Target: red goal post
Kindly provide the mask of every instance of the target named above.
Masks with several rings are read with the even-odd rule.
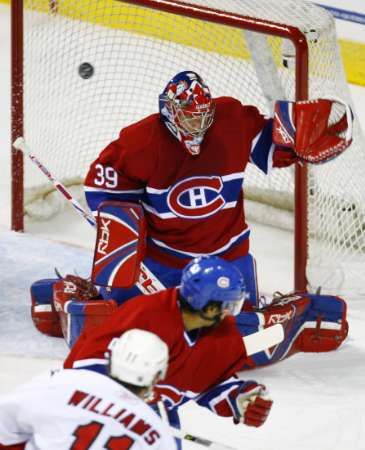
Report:
[[[346,87],[345,79],[331,81],[331,72],[343,72],[333,32],[333,21],[327,12],[305,1],[280,0],[274,4],[268,0],[193,0],[189,2],[165,0],[12,0],[12,141],[23,134],[34,150],[58,178],[74,179],[76,174],[71,162],[81,166],[80,180],[97,154],[121,127],[157,109],[157,96],[167,79],[178,70],[196,69],[210,85],[214,95],[233,95],[243,102],[255,104],[265,113],[270,114],[270,102],[283,96],[291,100],[301,100],[327,94],[340,95]],[[255,182],[257,176],[250,168],[245,185],[250,197],[270,197],[269,204],[276,206],[288,194],[294,207],[294,288],[301,290],[307,288],[308,250],[313,213],[308,216],[308,199],[322,192],[315,175],[315,183],[308,186],[308,167],[296,165],[294,177],[294,192],[283,182],[271,199],[271,186]],[[24,212],[28,213],[26,196],[37,191],[38,180],[33,182],[25,169],[22,155],[12,149],[12,229],[19,231],[24,230]],[[95,62],[95,74],[87,81],[77,76],[77,63]],[[98,137],[92,137],[93,128],[105,121],[105,129],[98,130]],[[101,111],[94,113],[93,103],[96,98]],[[112,127],[112,114],[120,116]],[[332,193],[324,195],[333,203]],[[139,105],[145,97],[147,105]],[[69,123],[61,115],[70,116]],[[153,57],[159,55],[159,65]]]

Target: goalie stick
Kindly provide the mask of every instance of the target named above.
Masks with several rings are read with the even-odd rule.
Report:
[[[23,137],[19,137],[14,141],[13,145],[17,150],[21,150],[23,153],[27,154],[30,159],[44,174],[57,190],[59,192],[69,201],[74,208],[91,226],[96,227],[96,222],[93,216],[85,210],[82,206],[72,195],[62,183],[54,178],[52,174],[49,171],[30,150]],[[141,278],[136,284],[142,293],[147,295],[152,293],[151,290],[147,289],[144,284],[148,281],[150,281],[148,287],[154,289],[155,292],[165,289],[165,287],[142,262],[141,267]]]
[[[62,183],[55,179],[47,169],[30,150],[23,137],[19,137],[13,143],[13,147],[28,155],[31,160],[45,175],[50,180],[55,187],[72,205],[79,214],[91,225],[95,227],[96,223],[94,217],[84,209],[80,203],[75,199]],[[281,324],[276,324],[265,329],[256,332],[242,338],[246,351],[247,357],[278,344],[284,340],[284,331]],[[143,263],[141,265],[141,272],[144,272],[143,277],[151,280],[156,292],[165,289],[163,285]],[[140,281],[136,284],[143,294],[151,294],[151,291],[147,290]]]
[[[218,442],[189,433],[184,430],[179,429],[170,425],[167,413],[164,405],[162,401],[158,401],[157,405],[160,416],[162,420],[167,426],[174,437],[183,440],[187,441],[192,442],[203,447],[208,448],[212,450],[238,450],[222,443]]]
[[[208,448],[211,450],[238,450],[222,443],[211,440],[204,437],[198,436],[176,428],[171,426],[169,426],[170,431],[172,435],[176,438],[187,441],[192,442],[203,447]]]

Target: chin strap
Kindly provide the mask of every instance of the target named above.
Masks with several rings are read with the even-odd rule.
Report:
[[[222,315],[222,311],[213,317],[207,317],[204,313],[202,309],[198,310],[192,308],[180,294],[178,299],[180,308],[184,305],[190,312],[193,312],[197,314],[203,319],[211,322],[216,325],[220,323]]]
[[[184,133],[165,116],[163,114],[162,118],[165,125],[171,133],[182,145],[186,151],[190,154],[194,156],[200,154],[201,147],[204,137],[205,132],[198,136],[192,136]]]
[[[222,316],[222,312],[221,312],[213,317],[208,317],[205,315],[204,314],[202,310],[198,310],[200,311],[197,311],[200,317],[205,320],[212,322],[214,325],[218,325],[221,321]]]

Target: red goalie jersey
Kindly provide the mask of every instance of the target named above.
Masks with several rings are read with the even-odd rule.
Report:
[[[249,160],[267,174],[272,165],[274,146],[272,142],[272,120],[264,118],[255,107],[243,105],[233,98],[223,97],[215,100],[216,107],[214,122],[205,134],[200,153],[193,156],[186,151],[161,120],[158,114],[154,114],[122,130],[118,139],[108,145],[91,167],[86,179],[86,196],[91,210],[95,212],[103,200],[141,201],[146,214],[148,242],[147,254],[159,262],[174,267],[183,267],[187,261],[198,254],[216,254],[231,260],[248,254],[249,229],[245,221],[243,198],[244,171]]]

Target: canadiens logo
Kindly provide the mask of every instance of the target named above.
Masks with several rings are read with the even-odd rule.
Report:
[[[230,279],[227,277],[222,276],[218,278],[217,283],[218,287],[223,288],[229,288],[230,286]]]
[[[172,187],[167,197],[167,202],[170,209],[176,216],[186,218],[197,219],[207,217],[216,213],[225,205],[225,201],[221,193],[223,186],[223,182],[221,178],[217,176],[205,177],[200,176],[188,178],[181,181]]]

